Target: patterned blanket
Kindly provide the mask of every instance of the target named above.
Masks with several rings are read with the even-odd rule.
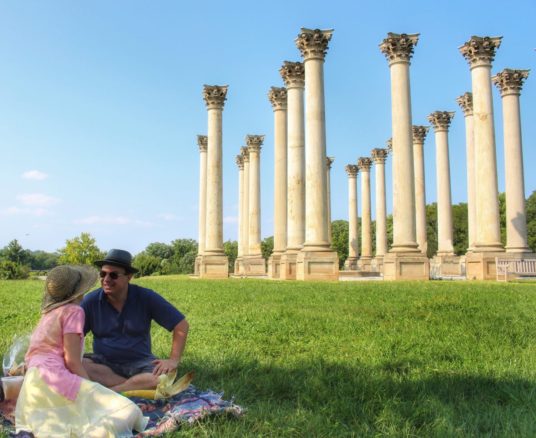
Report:
[[[241,416],[244,412],[242,408],[231,401],[221,399],[224,393],[217,393],[210,390],[202,391],[190,385],[188,389],[171,398],[163,400],[151,400],[135,397],[131,398],[142,410],[145,416],[150,418],[146,430],[138,434],[136,438],[159,435],[177,430],[184,425],[190,425],[209,416],[224,414],[229,414],[235,417]],[[34,435],[24,433],[14,434],[14,412],[15,404],[11,402],[0,403],[0,432],[12,437],[21,438],[30,438]]]

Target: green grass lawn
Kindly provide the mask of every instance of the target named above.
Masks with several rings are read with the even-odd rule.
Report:
[[[195,386],[225,392],[224,398],[232,398],[248,411],[242,419],[217,418],[183,430],[178,436],[262,436],[285,437],[318,436],[373,436],[536,437],[536,283],[430,282],[356,282],[322,283],[239,280],[214,281],[192,280],[182,277],[152,277],[135,280],[139,284],[157,290],[186,314],[190,324],[190,333],[181,371],[196,370]],[[29,331],[37,323],[43,282],[37,281],[0,281],[0,352],[6,352],[14,334]],[[153,348],[157,355],[168,355],[170,334],[156,326],[153,335]]]

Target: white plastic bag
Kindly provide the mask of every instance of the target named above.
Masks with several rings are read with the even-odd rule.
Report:
[[[24,358],[29,346],[30,335],[21,335],[19,336],[15,336],[12,344],[9,350],[4,354],[3,361],[3,376],[17,376],[24,375],[25,369],[25,365]]]

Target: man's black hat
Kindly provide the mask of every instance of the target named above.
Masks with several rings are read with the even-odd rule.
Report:
[[[127,273],[135,273],[139,270],[131,265],[132,261],[132,255],[128,251],[117,249],[111,249],[107,254],[104,260],[95,261],[94,263],[97,267],[101,267],[104,265],[110,265],[122,267],[126,270]]]

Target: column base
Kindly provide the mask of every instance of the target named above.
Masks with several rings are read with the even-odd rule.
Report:
[[[199,277],[205,279],[224,279],[228,278],[228,273],[229,269],[228,262],[228,257],[224,254],[204,254],[199,256]]]
[[[358,258],[356,257],[348,257],[345,261],[344,266],[344,270],[347,271],[357,271],[358,267]]]
[[[274,279],[279,279],[280,277],[281,261],[282,253],[271,253],[273,254],[269,257],[268,264],[268,277]]]
[[[373,271],[382,273],[383,275],[383,267],[384,261],[383,263],[384,256],[377,256],[372,259],[371,267]]]
[[[244,257],[242,256],[240,256],[235,259],[234,270],[233,276],[241,276],[245,275],[245,271],[243,261]]]
[[[385,255],[383,259],[383,272],[384,280],[429,280],[430,276],[430,265],[429,260],[424,253],[412,251],[406,253],[398,251],[396,252],[390,252]]]
[[[362,271],[368,272],[372,271],[372,257],[362,256],[359,260],[359,269]]]
[[[470,252],[466,252],[466,278],[469,280],[496,280],[496,257],[504,258],[507,254],[503,251],[479,251],[476,247]]]
[[[462,258],[453,254],[436,254],[430,262],[430,279],[452,276],[460,276],[464,275],[464,271],[461,262]]]
[[[338,280],[339,274],[339,262],[337,252],[330,249],[321,250],[305,247],[297,254],[296,267],[296,280]]]
[[[197,255],[195,260],[194,267],[194,276],[199,276],[201,260],[201,255]]]
[[[252,255],[250,256],[244,256],[242,260],[243,266],[243,275],[247,277],[266,276],[266,262],[262,255]]]
[[[280,266],[280,280],[296,280],[296,263],[298,251],[293,250],[289,250],[281,255]]]

